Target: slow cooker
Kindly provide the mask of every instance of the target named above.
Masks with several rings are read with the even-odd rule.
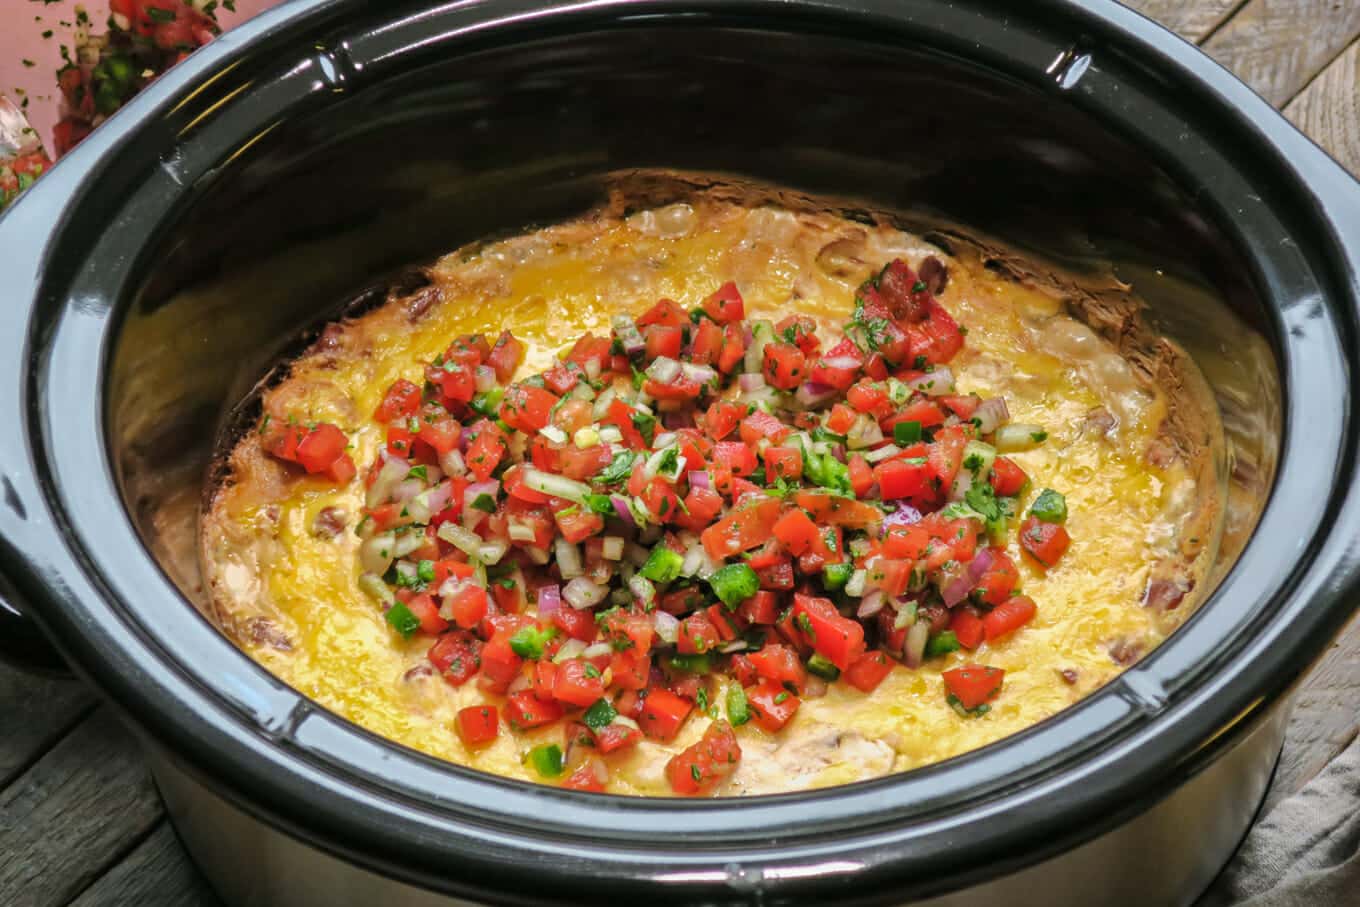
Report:
[[[1360,186],[1258,97],[1194,48],[1110,0],[630,0],[419,2],[291,0],[196,52],[93,134],[0,219],[0,564],[4,647],[13,658],[38,656],[31,620],[140,733],[172,818],[191,854],[226,900],[233,904],[676,903],[1185,904],[1206,887],[1250,825],[1279,752],[1291,689],[1355,609],[1360,511],[1354,486]],[[810,793],[693,803],[578,794],[483,775],[392,745],[318,707],[256,666],[213,627],[192,556],[195,511],[220,438],[257,381],[344,305],[364,305],[410,276],[402,269],[463,242],[584,211],[619,174],[656,169],[767,181],[931,222],[964,224],[1076,269],[1112,268],[1147,300],[1157,326],[1189,348],[1213,386],[1228,435],[1229,518],[1211,596],[1171,639],[1098,693],[1021,734],[922,771]]]

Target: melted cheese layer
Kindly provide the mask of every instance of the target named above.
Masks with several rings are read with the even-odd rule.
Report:
[[[850,314],[854,286],[895,256],[916,265],[930,253],[949,265],[949,284],[939,299],[969,331],[965,348],[952,365],[961,392],[1006,398],[1014,422],[1041,424],[1050,434],[1045,445],[1012,456],[1033,479],[1022,505],[1047,486],[1067,495],[1072,546],[1060,565],[1044,573],[1008,546],[1021,571],[1021,587],[1039,604],[1036,620],[1006,640],[931,661],[917,671],[897,667],[872,695],[835,683],[823,697],[805,700],[790,727],[772,737],[750,724],[737,729],[745,757],[723,794],[763,793],[839,784],[936,762],[1011,735],[1055,713],[1117,674],[1112,643],[1147,652],[1165,631],[1139,601],[1153,564],[1174,552],[1179,524],[1197,491],[1178,462],[1160,469],[1144,459],[1167,409],[1161,392],[1138,383],[1128,365],[1089,329],[1062,314],[1059,301],[943,255],[938,249],[893,230],[763,208],[677,206],[624,220],[591,218],[446,257],[431,270],[443,297],[414,326],[399,300],[346,326],[339,352],[305,357],[265,406],[304,419],[335,421],[352,436],[356,463],[371,462],[384,434],[370,414],[396,378],[422,381],[422,366],[462,333],[510,330],[529,345],[523,373],[537,372],[583,331],[608,336],[610,316],[617,311],[640,312],[665,295],[691,308],[725,280],[737,280],[751,317],[815,316],[832,337]],[[438,757],[496,774],[535,780],[522,755],[539,742],[560,740],[560,726],[520,735],[505,729],[487,749],[467,750],[451,728],[456,710],[486,699],[474,682],[459,689],[421,671],[430,639],[400,640],[387,626],[379,609],[359,588],[354,523],[362,505],[361,482],[340,490],[306,477],[267,482],[256,439],[247,437],[233,462],[255,457],[219,495],[205,525],[206,571],[226,624],[263,614],[291,641],[291,650],[243,639],[250,655],[305,695],[375,733]],[[709,720],[696,711],[674,743],[643,742],[634,752],[610,758],[611,792],[666,796],[665,760],[700,737]],[[1005,689],[986,716],[963,719],[946,704],[940,672],[974,660],[1006,669]],[[313,533],[317,513],[330,506],[348,513],[348,529],[335,540]],[[1110,433],[1092,428],[1087,415],[1099,409],[1116,416]],[[720,684],[709,699],[724,702]]]

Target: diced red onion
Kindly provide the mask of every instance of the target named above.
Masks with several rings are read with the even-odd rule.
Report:
[[[562,599],[573,608],[579,610],[586,610],[600,603],[607,595],[609,591],[608,587],[595,583],[584,577],[577,577],[568,582],[561,592]]]
[[[933,370],[906,382],[913,389],[929,396],[939,396],[951,394],[954,388],[954,376],[951,370],[946,366],[935,366]]]
[[[583,575],[584,567],[579,548],[564,537],[558,537],[555,542],[555,554],[559,572],[563,579],[570,579]]]
[[[861,413],[849,430],[846,440],[848,448],[855,450],[870,447],[882,441],[884,436],[878,422],[866,413]]]
[[[476,389],[479,393],[483,393],[493,390],[498,384],[496,373],[492,367],[485,365],[477,365],[475,372],[475,383]]]
[[[695,426],[693,410],[689,408],[679,410],[663,412],[662,420],[664,427],[671,431],[678,429],[691,428]]]
[[[659,609],[653,612],[653,623],[656,634],[664,643],[674,644],[678,638],[680,622],[676,617]]]
[[[865,460],[870,463],[876,463],[901,453],[901,449],[894,444],[889,443],[864,453]]]
[[[881,611],[884,606],[886,598],[882,589],[875,589],[865,595],[857,609],[856,616],[861,619],[872,617]]]
[[[839,370],[853,369],[857,369],[861,367],[863,363],[858,359],[853,357],[840,356],[827,358],[823,360],[826,367]]]
[[[656,588],[652,582],[640,574],[634,574],[628,581],[628,588],[644,608],[650,607],[656,596]]]
[[[539,618],[546,618],[561,607],[561,600],[560,587],[554,584],[540,587],[537,592],[537,610]]]
[[[992,565],[995,561],[995,554],[991,548],[980,548],[968,565],[968,572],[970,577],[975,584]]]
[[[941,598],[947,607],[953,607],[965,600],[975,583],[964,565],[955,565],[952,569],[948,568],[942,569],[941,574],[937,581],[940,589]]]
[[[466,463],[461,453],[455,447],[439,456],[440,469],[448,476],[463,476],[466,472]]]
[[[923,518],[920,511],[909,504],[903,502],[898,504],[898,509],[892,514],[885,517],[882,524],[882,530],[885,535],[890,527],[896,525],[902,526],[911,525],[918,522]]]
[[[908,667],[917,668],[921,665],[929,635],[930,626],[928,622],[918,621],[908,631],[904,645],[903,660]]]
[[[845,446],[839,443],[831,443],[828,448],[829,454],[835,459],[842,463],[847,463],[847,452]]]
[[[611,495],[611,502],[619,519],[623,521],[630,529],[637,529],[637,524],[633,515],[627,498],[621,495]]]
[[[766,386],[766,382],[762,373],[758,372],[742,373],[738,378],[739,387],[742,392],[750,392]]]
[[[374,536],[363,543],[360,547],[360,563],[365,572],[376,574],[380,576],[386,572],[395,558],[395,535],[389,532]]]
[[[1008,422],[1010,417],[1007,405],[1003,397],[994,397],[982,401],[974,412],[972,417],[976,424],[981,435],[989,435],[1002,425]]]
[[[814,675],[809,675],[806,680],[801,695],[803,699],[813,699],[822,697],[826,695],[828,688],[827,682],[821,678]]]
[[[366,506],[372,509],[386,503],[396,486],[403,481],[410,470],[409,462],[402,458],[393,456],[387,458],[373,484],[366,493]]]
[[[836,397],[839,392],[835,387],[810,381],[807,381],[800,385],[796,392],[795,397],[799,404],[808,409],[821,407]]]
[[[687,474],[688,481],[691,488],[711,489],[711,482],[709,474],[705,471],[699,471],[692,471]]]
[[[700,384],[707,384],[717,378],[717,372],[712,368],[705,365],[700,365],[687,362],[681,364],[681,369],[685,377]]]
[[[612,320],[613,331],[626,355],[631,357],[643,353],[645,349],[645,341],[634,320],[626,315],[616,315]]]
[[[426,503],[432,514],[441,512],[449,506],[452,494],[451,483],[446,481],[438,484],[427,492]]]
[[[666,357],[656,357],[645,371],[647,377],[661,384],[668,384],[674,381],[681,373],[681,365],[679,361]]]

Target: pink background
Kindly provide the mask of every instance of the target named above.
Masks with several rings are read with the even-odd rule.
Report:
[[[58,119],[60,95],[56,85],[56,72],[63,64],[59,48],[64,44],[70,46],[73,42],[76,6],[83,6],[90,18],[95,33],[104,33],[108,16],[108,0],[59,0],[45,4],[40,0],[0,0],[0,91],[24,110],[31,124],[39,133],[50,154],[52,149],[51,130]],[[218,7],[217,18],[224,30],[277,3],[280,0],[237,0],[235,14]],[[47,29],[53,32],[52,37],[45,39],[41,36]],[[23,66],[24,58],[36,64],[31,67]],[[25,95],[29,101],[26,109],[21,106]]]

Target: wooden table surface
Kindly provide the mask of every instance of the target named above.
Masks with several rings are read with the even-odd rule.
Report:
[[[0,667],[0,904],[19,907],[219,904],[181,849],[134,742],[103,703],[77,681],[37,678]],[[1130,0],[1130,5],[1196,43],[1247,82],[1354,173],[1360,174],[1360,0]],[[1355,622],[1317,666],[1302,689],[1270,798],[1271,803],[1299,789],[1358,734],[1360,715],[1353,705],[1360,690],[1360,622]]]

